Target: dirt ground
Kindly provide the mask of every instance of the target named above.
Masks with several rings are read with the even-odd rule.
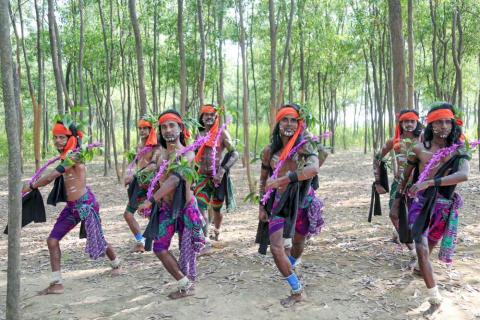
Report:
[[[373,223],[367,222],[372,177],[370,157],[358,152],[341,152],[329,157],[321,170],[319,195],[325,202],[325,226],[320,235],[310,241],[297,271],[306,288],[308,302],[287,310],[280,306],[279,300],[289,293],[287,285],[281,278],[270,255],[259,257],[254,240],[257,223],[257,206],[243,203],[242,199],[247,193],[246,176],[239,165],[233,171],[238,207],[234,213],[226,215],[220,241],[214,244],[214,254],[200,258],[198,263],[199,277],[196,296],[177,301],[168,300],[167,294],[175,288],[175,283],[152,253],[132,254],[133,239],[122,216],[126,202],[126,192],[113,177],[103,177],[100,164],[92,164],[89,169],[89,183],[100,202],[104,230],[108,241],[113,244],[123,262],[124,275],[114,278],[110,277],[107,260],[90,261],[84,252],[85,240],[78,240],[78,227],[61,241],[65,294],[57,296],[37,296],[36,292],[48,286],[50,271],[46,239],[61,208],[47,207],[47,223],[26,226],[22,232],[21,305],[24,319],[301,319],[418,319],[427,307],[425,286],[421,279],[412,275],[406,266],[409,260],[406,250],[390,241],[392,229],[387,212],[387,196],[382,196],[383,216],[374,218]],[[480,201],[475,199],[480,189],[478,167],[478,158],[474,158],[471,179],[457,189],[465,199],[465,207],[460,211],[459,241],[453,266],[445,266],[436,259],[438,249],[433,252],[435,274],[446,303],[435,319],[480,319]],[[5,318],[5,306],[7,263],[7,238],[3,233],[0,237],[0,318]],[[6,225],[7,180],[4,174],[0,179],[0,226]],[[174,240],[173,252],[178,256],[178,246]],[[42,190],[45,198],[49,187]],[[147,221],[141,220],[143,227]]]

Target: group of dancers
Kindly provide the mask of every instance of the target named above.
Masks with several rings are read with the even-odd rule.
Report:
[[[168,295],[172,300],[194,295],[197,272],[197,256],[210,250],[210,241],[219,241],[223,216],[222,207],[231,208],[234,204],[233,185],[229,173],[239,157],[226,128],[228,123],[221,124],[221,110],[212,105],[205,105],[200,108],[196,137],[192,137],[181,115],[174,110],[167,110],[157,118],[143,116],[137,123],[139,139],[134,159],[126,170],[125,185],[128,189],[128,203],[123,216],[134,237],[134,252],[152,250],[177,283],[178,289]],[[429,255],[435,245],[442,239],[439,258],[450,264],[453,256],[458,222],[458,209],[462,204],[461,198],[454,190],[456,185],[467,180],[469,171],[469,157],[462,133],[461,122],[453,106],[447,103],[436,103],[426,115],[426,128],[421,124],[418,113],[413,110],[405,110],[400,113],[394,138],[387,141],[374,160],[375,192],[386,193],[388,188],[380,181],[382,164],[392,149],[396,156],[395,178],[390,188],[390,217],[400,239],[408,248],[411,255],[414,272],[422,276],[428,289],[430,305],[438,308],[442,299],[435,281]],[[319,233],[323,225],[323,202],[314,194],[318,186],[318,174],[327,154],[322,147],[322,140],[308,132],[304,111],[298,104],[287,104],[278,109],[269,143],[262,151],[259,190],[259,220],[256,240],[260,245],[259,252],[264,253],[269,245],[276,266],[290,287],[290,295],[280,302],[287,308],[306,299],[304,288],[295,271],[308,238]],[[60,264],[61,254],[59,243],[65,235],[81,222],[83,233],[87,240],[86,251],[94,259],[106,255],[110,261],[113,276],[121,273],[121,263],[113,248],[105,239],[101,225],[98,202],[86,182],[86,156],[81,152],[83,134],[72,121],[57,118],[52,131],[55,147],[59,152],[60,164],[54,169],[24,184],[22,194],[28,194],[55,181],[48,203],[66,202],[66,206],[59,215],[47,240],[52,271],[50,284],[40,294],[62,294],[64,290]],[[169,250],[175,232],[179,239],[179,260]],[[148,225],[143,231],[135,217],[135,212],[148,218]]]

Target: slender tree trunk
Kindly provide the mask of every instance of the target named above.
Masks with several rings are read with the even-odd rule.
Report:
[[[299,42],[300,48],[300,103],[303,105],[305,102],[305,86],[306,88],[305,79],[305,61],[304,42],[304,38],[303,23],[304,25],[303,16],[303,0],[299,6],[298,14],[299,18],[298,20],[299,26],[299,34],[300,38]]]
[[[83,67],[84,45],[84,7],[83,0],[79,0],[79,6],[80,26],[80,30],[79,49],[78,68],[77,73],[78,71],[79,89],[79,104],[82,108],[80,112],[80,119],[83,120],[84,116],[83,110],[84,104],[84,90]]]
[[[435,99],[442,99],[441,95],[439,83],[438,78],[438,63],[436,43],[437,43],[437,32],[436,9],[436,0],[429,0],[430,16],[432,24],[432,66],[435,94]]]
[[[257,87],[255,75],[255,64],[253,50],[253,26],[254,8],[254,4],[252,1],[252,12],[250,20],[250,44],[249,46],[250,50],[251,72],[252,76],[254,93],[255,107],[255,129],[254,152],[254,158],[256,158],[257,154],[258,139],[259,131],[259,119],[258,102]]]
[[[38,74],[37,91],[37,107],[34,111],[34,138],[39,140],[34,140],[34,144],[35,163],[37,170],[40,163],[41,152],[40,147],[40,140],[42,124],[42,120],[43,116],[42,109],[44,93],[44,85],[43,87],[44,79],[43,56],[41,45],[41,36],[43,28],[42,27],[43,13],[41,16],[37,1],[37,0],[34,1],[35,9],[37,30],[36,39],[37,63]],[[38,151],[35,147],[38,146]]]
[[[413,22],[413,0],[408,0],[408,63],[409,67],[408,80],[408,94],[407,105],[409,109],[414,109],[414,74],[415,70],[414,65],[414,45]]]
[[[206,64],[206,49],[205,30],[203,16],[203,0],[197,0],[197,13],[198,23],[199,31],[198,29],[200,40],[200,60],[199,73],[198,90],[198,94],[200,106],[204,105],[205,101],[205,92],[204,94],[205,86]]]
[[[59,114],[64,114],[65,110],[63,96],[63,90],[58,57],[58,48],[55,26],[54,4],[52,0],[47,0],[48,6],[48,22],[49,28],[50,46],[52,63],[53,67],[53,71],[55,79],[56,94],[57,100],[57,110]]]
[[[18,121],[18,114],[16,108],[14,93],[12,50],[10,39],[10,29],[8,7],[9,3],[8,0],[0,0],[0,45],[0,66],[3,92],[2,101],[4,105],[5,115],[5,126],[7,135],[9,159],[8,170],[8,224],[9,228],[8,241],[7,286],[6,309],[6,318],[16,320],[21,318],[20,277],[21,266],[20,255],[20,236],[22,215],[21,208],[21,165],[20,141],[19,132],[17,127]]]
[[[143,54],[141,34],[137,17],[136,8],[136,0],[128,0],[128,5],[130,17],[131,22],[134,33],[135,43],[137,62],[138,82],[139,96],[139,103],[140,101],[139,110],[140,114],[143,115],[147,113],[147,104],[145,84],[145,74],[144,67]]]
[[[180,64],[180,73],[179,77],[180,85],[180,112],[182,115],[186,115],[187,109],[187,82],[185,48],[184,42],[183,23],[183,0],[177,0],[178,11],[177,12],[177,37],[179,54]]]
[[[388,0],[389,8],[389,16],[391,40],[391,46],[393,65],[393,84],[394,100],[395,112],[399,112],[403,108],[404,108],[407,102],[405,88],[405,74],[404,51],[404,43],[402,31],[402,26],[401,5],[400,0]]]
[[[242,0],[238,0],[238,8],[240,20],[240,43],[242,62],[242,72],[243,94],[243,119],[244,155],[244,162],[246,169],[247,177],[249,188],[249,193],[254,192],[255,186],[252,178],[250,165],[249,132],[249,92],[247,79],[248,79],[247,75],[248,65],[246,49],[245,44],[245,31],[243,18],[243,14],[244,10]]]
[[[157,42],[158,38],[158,2],[155,2],[154,7],[154,15],[153,38],[153,55],[152,60],[153,58],[152,73],[152,86],[153,112],[156,116],[158,113],[158,104],[157,81],[159,82],[159,76],[157,80],[157,65],[158,46]]]
[[[277,42],[276,38],[277,34],[277,26],[275,16],[275,0],[269,0],[269,14],[270,36],[270,91],[270,119],[269,121],[270,129],[273,130],[275,124],[276,108],[276,87],[277,83],[276,78],[276,48]]]
[[[218,96],[217,98],[219,106],[224,106],[224,69],[223,62],[224,64],[223,49],[223,32],[224,10],[224,0],[217,1],[219,14],[218,21],[218,58],[217,56],[218,61],[219,81]]]
[[[461,60],[461,56],[463,49],[463,31],[461,21],[461,15],[457,4],[454,9],[452,25],[452,55],[453,61],[455,68],[455,90],[452,95],[452,100],[455,105],[456,101],[456,97],[458,97],[458,102],[457,104],[460,109],[463,110],[463,96],[462,75]],[[457,28],[458,30],[458,43],[457,40]]]
[[[286,67],[288,55],[290,50],[290,46],[291,32],[292,28],[295,5],[294,0],[290,0],[290,11],[287,29],[287,33],[286,38],[284,50],[282,62],[280,71],[279,88],[278,96],[276,100],[277,104],[279,108],[284,101],[284,83]]]

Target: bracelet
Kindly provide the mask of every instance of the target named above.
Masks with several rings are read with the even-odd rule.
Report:
[[[438,177],[434,178],[434,186],[436,187],[440,187],[442,182],[442,178],[441,177]]]
[[[33,187],[33,182],[31,182],[33,181],[29,182],[29,187],[32,191],[36,189],[38,189]]]
[[[399,192],[398,191],[395,195],[395,199],[399,199],[403,197],[405,195],[403,193]]]
[[[289,171],[288,173],[288,177],[290,181],[291,182],[295,183],[299,181],[298,178],[298,176],[296,172],[294,171]]]
[[[156,202],[154,196],[152,196],[147,200],[149,201],[153,204],[157,203]]]

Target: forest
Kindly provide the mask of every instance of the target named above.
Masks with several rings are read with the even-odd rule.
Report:
[[[163,110],[174,109],[195,124],[201,105],[212,104],[225,108],[224,121],[231,121],[228,129],[241,156],[239,176],[247,167],[248,179],[242,198],[257,190],[256,175],[261,150],[269,141],[278,108],[287,103],[299,104],[312,115],[310,131],[318,135],[328,131],[332,136],[323,142],[331,154],[353,152],[368,160],[394,133],[398,113],[403,109],[416,109],[423,120],[430,106],[437,101],[446,101],[456,106],[463,114],[463,129],[469,139],[478,140],[480,134],[480,1],[473,0],[155,0],[0,0],[0,45],[2,84],[0,103],[6,107],[0,114],[0,174],[13,191],[19,189],[19,182],[57,153],[53,146],[51,130],[56,115],[68,114],[84,126],[90,143],[98,141],[103,144],[102,153],[95,159],[99,176],[114,179],[113,186],[122,182],[128,160],[128,153],[136,147],[138,139],[137,120],[144,115],[158,116]],[[18,292],[10,296],[7,306],[18,306]],[[478,171],[480,164],[475,161],[471,171]]]

